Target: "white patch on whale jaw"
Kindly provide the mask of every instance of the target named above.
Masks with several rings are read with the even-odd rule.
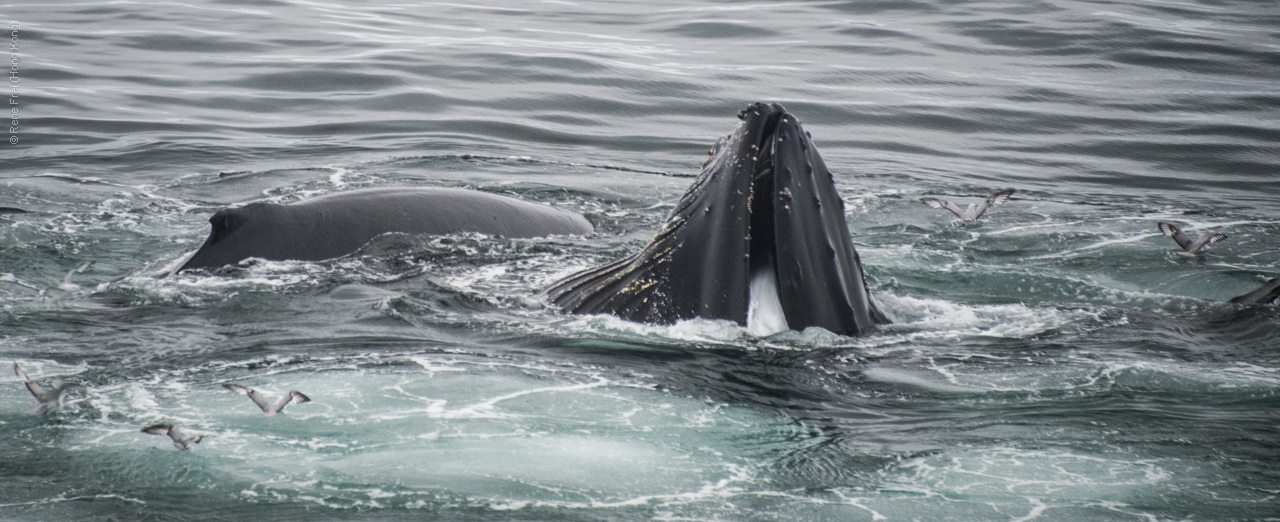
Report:
[[[747,330],[751,335],[762,337],[789,330],[788,324],[778,294],[776,272],[775,268],[771,262],[763,268],[754,270],[750,276]]]

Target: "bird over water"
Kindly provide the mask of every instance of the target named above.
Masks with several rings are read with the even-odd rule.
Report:
[[[1011,195],[1015,193],[1015,189],[1006,189],[992,194],[979,204],[970,204],[967,208],[962,210],[959,206],[949,201],[938,198],[929,197],[920,199],[921,203],[936,208],[948,210],[960,219],[971,222],[975,222],[989,209],[1008,200]]]
[[[192,437],[185,437],[179,429],[171,424],[157,424],[141,429],[142,432],[155,435],[168,435],[176,448],[183,451],[189,451],[192,444],[199,444],[203,438],[203,434]]]
[[[1158,222],[1158,227],[1163,234],[1171,236],[1186,253],[1196,253],[1205,248],[1208,244],[1227,239],[1226,234],[1215,234],[1198,238],[1197,240],[1193,241],[1181,230],[1177,227],[1171,224],[1164,222]]]
[[[51,388],[47,389],[43,388],[28,376],[15,361],[14,368],[15,373],[24,380],[26,388],[38,400],[38,406],[27,413],[31,415],[42,415],[54,412],[61,407],[63,392],[68,385],[60,379],[53,379]]]
[[[229,390],[244,393],[268,416],[273,416],[282,412],[284,407],[292,401],[295,401],[300,404],[310,402],[310,398],[296,390],[291,390],[284,396],[272,405],[259,391],[234,383],[227,383],[222,386]]]

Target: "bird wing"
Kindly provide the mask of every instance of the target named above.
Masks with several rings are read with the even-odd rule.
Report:
[[[271,412],[272,407],[261,393],[256,390],[234,383],[226,383],[228,384],[223,384],[224,388],[234,391],[244,393],[264,412]]]
[[[974,213],[973,219],[975,220],[982,215],[991,207],[1005,202],[1015,191],[1015,189],[1007,189],[992,194],[986,198],[987,199],[978,205]]]
[[[937,198],[922,198],[920,201],[930,207],[944,209],[949,211],[962,219],[970,219],[965,216],[965,212],[956,205],[949,201]]]
[[[169,435],[173,427],[171,424],[158,424],[146,427],[141,430],[142,432],[155,435]]]
[[[64,287],[67,285],[72,284],[72,276],[85,270],[88,270],[88,267],[92,266],[98,261],[85,261],[81,264],[70,271],[57,287]]]
[[[296,390],[290,390],[289,395],[294,399],[294,403],[300,404],[304,403],[311,402],[311,399],[306,395]]]
[[[285,396],[278,400],[272,408],[273,412],[277,413],[283,410],[285,406],[296,399],[296,403],[301,403],[310,402],[309,397],[295,390],[291,390]]]
[[[1189,251],[1194,252],[1198,251],[1210,243],[1214,243],[1228,238],[1225,234],[1215,234],[1213,235],[1201,238],[1188,249]]]
[[[1163,222],[1158,222],[1158,227],[1164,234],[1169,235],[1185,250],[1191,251],[1191,241],[1179,228],[1171,224]]]
[[[40,401],[44,401],[46,396],[46,391],[29,377],[25,372],[20,369],[19,365],[15,361],[14,366],[15,373],[23,379],[26,387],[35,398]]]
[[[292,393],[289,393],[280,398],[273,406],[272,404],[270,411],[267,413],[277,413],[281,412],[286,405],[293,399]]]
[[[185,451],[189,451],[190,449],[189,441],[202,438],[201,436],[189,438],[185,438],[181,432],[177,427],[171,427],[168,433],[175,447],[180,450]]]
[[[25,382],[26,387],[29,391],[38,401],[43,402],[47,401],[47,392],[35,382],[29,380]]]

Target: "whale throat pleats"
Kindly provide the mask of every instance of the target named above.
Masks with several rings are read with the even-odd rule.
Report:
[[[757,330],[764,332],[783,324],[796,330],[815,325],[838,333],[857,334],[870,329],[881,317],[870,301],[862,269],[845,220],[843,202],[837,193],[832,176],[798,121],[777,104],[756,104],[739,114],[743,121],[734,133],[718,142],[701,173],[676,206],[665,224],[644,249],[622,260],[568,277],[547,290],[551,301],[570,314],[609,314],[639,322],[666,324],[697,317],[729,320],[748,327],[754,280],[758,293],[774,287],[783,317],[771,319]],[[758,294],[756,301],[763,320],[772,299]]]

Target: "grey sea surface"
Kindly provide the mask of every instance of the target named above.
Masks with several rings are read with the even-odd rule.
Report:
[[[0,143],[0,369],[16,363],[38,383],[69,382],[60,411],[31,417],[34,401],[14,372],[0,371],[0,520],[807,520],[1124,521],[1280,520],[1280,309],[1226,303],[1280,274],[1280,10],[1273,1],[1026,1],[608,2],[108,1],[16,2],[0,5],[10,38],[9,110],[19,111]],[[737,125],[736,112],[753,101],[781,102],[803,122],[836,178],[874,300],[893,322],[856,339],[814,329],[759,338],[732,323],[702,319],[661,327],[554,311],[541,292],[560,277],[626,256],[648,242],[697,173],[708,148]],[[365,187],[429,187],[477,189],[587,214],[601,225],[589,236],[516,240],[470,235],[425,238],[399,249],[373,244],[357,255],[325,262],[249,261],[222,269],[158,276],[202,243],[217,209],[258,201],[291,202]],[[919,203],[938,196],[965,207],[1004,187],[1018,193],[971,224]],[[313,399],[272,418],[221,385],[232,381],[276,398],[295,388]],[[1228,238],[1191,257],[1156,229],[1158,221]],[[139,429],[161,422],[204,439],[187,452]],[[61,285],[67,272],[92,259],[95,264]]]

